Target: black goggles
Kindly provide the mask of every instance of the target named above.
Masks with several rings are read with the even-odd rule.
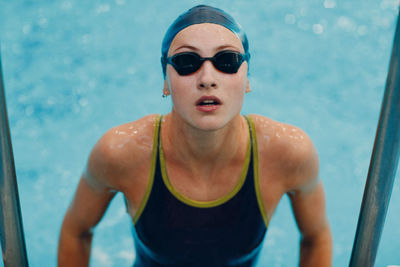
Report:
[[[163,65],[169,64],[173,66],[179,75],[189,75],[197,71],[202,65],[204,61],[209,60],[212,62],[216,69],[222,72],[230,74],[237,73],[242,63],[250,59],[250,53],[242,54],[238,52],[232,51],[221,51],[214,55],[214,57],[208,57],[204,58],[193,52],[187,52],[179,53],[170,57],[166,58],[162,58]]]

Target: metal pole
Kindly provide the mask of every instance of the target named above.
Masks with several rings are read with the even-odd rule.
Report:
[[[17,267],[28,266],[27,256],[21,215],[16,176],[13,155],[8,120],[1,64],[1,56],[0,58],[0,121],[1,152],[0,161],[0,233],[0,237],[4,267]]]
[[[380,239],[384,224],[390,198],[395,177],[398,163],[400,148],[400,71],[399,67],[400,45],[400,16],[398,16],[394,42],[384,96],[382,104],[380,117],[373,150],[365,189],[352,253],[349,267],[370,267],[374,266],[375,260]]]

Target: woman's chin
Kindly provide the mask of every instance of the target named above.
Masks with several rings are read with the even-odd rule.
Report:
[[[195,125],[195,128],[201,131],[210,132],[217,131],[225,127],[225,126],[232,120],[228,118],[224,118],[217,116],[205,116],[203,117],[193,121],[193,125]]]

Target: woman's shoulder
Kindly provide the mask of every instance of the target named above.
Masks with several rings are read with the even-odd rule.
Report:
[[[107,153],[107,155],[117,157],[124,157],[133,152],[139,150],[143,152],[147,150],[151,151],[153,144],[153,140],[156,124],[160,116],[156,114],[151,114],[153,115],[148,115],[137,120],[114,127],[109,130],[102,136],[97,144],[101,150]]]
[[[305,176],[314,176],[313,173],[318,173],[318,156],[315,148],[309,136],[300,128],[289,124],[273,120],[267,117],[261,115],[251,114],[249,116],[255,125],[257,138],[258,148],[260,160],[264,160],[269,162],[274,161],[274,163],[281,167],[288,175],[293,173],[300,174],[304,172]]]
[[[91,151],[87,165],[86,176],[91,177],[103,184],[107,186],[114,187],[112,183],[116,182],[118,177],[125,177],[127,173],[131,173],[145,162],[150,161],[153,148],[154,138],[156,125],[159,118],[158,114],[153,114],[141,118],[135,121],[127,123],[114,127],[109,130],[100,138]]]
[[[307,134],[303,130],[296,126],[274,120],[265,116],[260,115],[256,114],[251,114],[247,116],[250,117],[254,124],[256,128],[256,133],[262,137],[262,143],[268,144],[272,144],[278,146],[289,146],[285,149],[303,149],[307,148],[307,145],[311,145],[311,140]],[[302,144],[306,147],[297,147]],[[298,145],[295,147],[291,146],[293,145]],[[280,147],[281,149],[286,147]]]

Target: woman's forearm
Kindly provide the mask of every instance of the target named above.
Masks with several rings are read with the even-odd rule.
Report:
[[[81,235],[75,235],[68,232],[67,230],[63,229],[61,232],[58,250],[58,267],[66,267],[70,266],[79,267],[84,267],[89,266],[89,262],[91,246],[92,234],[89,233]]]
[[[300,256],[300,262],[299,267],[328,267],[332,266],[332,236],[329,228],[328,228],[314,236],[307,237],[303,237],[301,241]]]

